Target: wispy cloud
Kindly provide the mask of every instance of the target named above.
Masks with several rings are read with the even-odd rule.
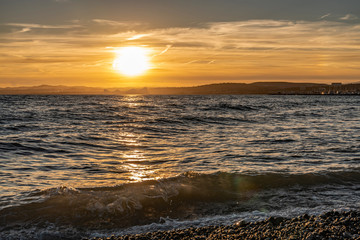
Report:
[[[340,20],[355,20],[359,18],[355,15],[351,14],[348,14],[340,18]]]
[[[320,19],[324,19],[330,16],[331,14],[332,13],[328,13],[320,17]]]
[[[4,25],[25,28],[34,28],[51,29],[66,29],[78,27],[81,25],[73,25],[75,24],[69,25],[48,25],[38,24],[20,23],[8,23]]]
[[[126,24],[122,22],[112,21],[114,20],[98,19],[93,19],[92,21],[96,23],[115,26],[121,25],[125,25]]]
[[[167,45],[165,49],[162,51],[161,51],[159,55],[161,55],[167,52],[172,46],[173,45]]]
[[[0,78],[9,78],[17,76],[20,66],[27,76],[34,78],[39,77],[50,78],[56,75],[74,79],[82,74],[87,74],[101,79],[105,76],[109,77],[114,56],[113,49],[129,45],[142,45],[152,49],[153,55],[152,61],[156,70],[151,73],[154,79],[224,79],[248,79],[255,80],[292,78],[298,80],[311,78],[323,81],[339,76],[345,79],[353,79],[360,76],[360,25],[351,21],[344,21],[354,18],[345,16],[343,21],[291,21],[256,20],[229,22],[215,22],[204,24],[200,27],[154,28],[144,27],[139,23],[135,23],[129,28],[127,23],[101,19],[94,19],[89,22],[76,21],[68,25],[50,25],[15,23],[9,23],[5,25],[17,30],[0,35],[1,44],[0,49]],[[324,14],[323,19],[329,17]]]
[[[118,21],[103,19],[93,19],[92,21],[95,23],[104,25],[115,26],[133,26],[131,27],[137,26],[142,24],[143,23],[128,21]]]
[[[22,33],[27,32],[31,30],[32,29],[28,27],[24,27],[26,28],[22,28],[19,32],[18,30],[18,33]]]
[[[137,34],[133,36],[128,38],[127,40],[135,40],[145,37],[152,35],[150,34]]]

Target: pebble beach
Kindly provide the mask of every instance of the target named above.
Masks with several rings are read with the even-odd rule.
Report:
[[[306,214],[293,218],[271,217],[263,221],[255,222],[250,222],[240,221],[232,225],[226,226],[213,226],[175,230],[151,232],[142,234],[118,236],[114,236],[102,238],[92,238],[95,240],[110,240],[161,239],[229,239],[304,239],[308,240],[321,239],[360,239],[360,210],[343,212],[331,211],[318,216],[310,216]]]

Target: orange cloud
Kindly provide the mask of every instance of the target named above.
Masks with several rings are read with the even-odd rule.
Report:
[[[154,29],[143,23],[132,23],[101,19],[96,19],[86,22],[76,21],[72,24],[64,25],[48,25],[13,23],[3,24],[0,28],[4,29],[0,37],[1,44],[0,49],[0,86],[19,84],[34,85],[40,82],[44,84],[84,85],[93,86],[129,86],[133,85],[156,86],[174,86],[195,85],[222,81],[263,81],[268,80],[326,82],[336,81],[351,82],[360,79],[360,41],[360,25],[350,22],[304,21],[252,20],[247,21],[207,23],[197,27],[158,28]],[[123,46],[143,46],[152,50],[153,68],[147,74],[136,79],[125,78],[118,75],[112,68],[114,49]]]

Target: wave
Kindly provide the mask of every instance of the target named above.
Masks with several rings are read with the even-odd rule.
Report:
[[[257,108],[250,106],[243,105],[239,104],[221,103],[217,103],[219,104],[212,105],[204,108],[201,110],[210,111],[227,110],[245,111],[253,111],[258,110]]]
[[[264,209],[271,211],[282,208],[289,208],[295,203],[303,207],[320,205],[327,201],[331,201],[333,197],[322,193],[340,191],[334,204],[339,204],[340,198],[344,198],[344,202],[359,203],[360,197],[349,201],[354,192],[360,192],[360,168],[345,172],[334,172],[294,175],[278,173],[271,173],[260,175],[250,175],[220,172],[212,174],[202,174],[191,172],[172,178],[124,184],[119,186],[91,188],[73,188],[65,186],[43,190],[34,191],[28,194],[27,198],[33,201],[16,206],[8,207],[0,210],[0,230],[15,228],[20,225],[27,224],[35,226],[47,223],[84,228],[105,229],[122,228],[159,222],[161,218],[171,217],[171,219],[186,220],[207,216],[221,215],[239,212],[246,212]],[[313,197],[319,193],[318,199]]]
[[[243,117],[233,118],[235,117],[210,116],[203,117],[195,116],[183,116],[181,119],[185,122],[183,123],[198,124],[216,124],[227,125],[231,125],[235,122],[253,123],[255,122],[254,120],[250,120]]]
[[[35,146],[33,145],[38,145],[39,142],[30,140],[28,138],[28,144],[23,144],[15,142],[0,142],[0,150],[4,152],[19,151],[30,151],[30,154],[33,154],[34,152],[51,153],[69,153],[68,151],[60,149],[61,150],[56,149],[57,146],[51,146],[55,148],[54,149],[39,147],[40,146]]]

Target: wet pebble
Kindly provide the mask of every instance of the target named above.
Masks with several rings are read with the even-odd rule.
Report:
[[[304,239],[308,240],[327,239],[351,239],[360,240],[360,211],[337,212],[333,211],[317,216],[310,216],[306,214],[295,218],[289,219],[278,217],[271,217],[264,221],[252,223],[248,223],[241,220],[233,225],[227,226],[213,226],[197,228],[192,228],[179,230],[161,231],[150,233],[139,234],[105,238],[97,238],[97,240],[111,239],[114,240],[137,239],[137,240],[144,239],[204,239]]]

